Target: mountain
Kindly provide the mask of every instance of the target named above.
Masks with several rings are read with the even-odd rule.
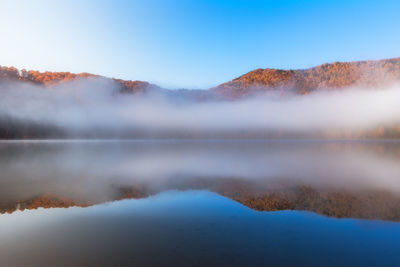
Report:
[[[151,91],[156,91],[164,93],[168,95],[185,97],[203,100],[212,99],[235,99],[258,93],[270,91],[275,91],[290,92],[300,94],[307,94],[316,90],[327,89],[335,89],[353,86],[378,87],[387,85],[400,79],[400,57],[396,58],[375,61],[339,62],[325,64],[307,69],[293,70],[271,69],[256,69],[230,81],[206,90],[192,90],[186,89],[172,90],[164,89],[158,86],[145,81],[134,81],[112,78],[108,78],[88,73],[82,73],[76,74],[68,72],[46,72],[19,70],[13,67],[8,67],[0,66],[0,81],[17,81],[49,86],[78,79],[82,79],[101,78],[115,82],[118,84],[122,93],[143,93]]]
[[[32,70],[28,71],[24,69],[20,70],[13,67],[8,67],[0,66],[0,81],[6,81],[23,82],[35,84],[40,85],[50,86],[78,79],[84,79],[101,78],[114,81],[120,86],[122,92],[129,92],[134,93],[143,92],[147,90],[155,89],[159,89],[159,87],[144,81],[127,81],[119,79],[111,78],[106,78],[101,76],[88,73],[82,73],[76,74],[68,72],[50,72],[48,71],[44,72],[34,71]]]
[[[290,91],[300,94],[307,94],[316,90],[325,89],[332,89],[343,88],[353,86],[378,87],[389,84],[400,79],[400,58],[395,58],[376,61],[338,62],[322,65],[308,69],[294,70],[268,69],[257,69],[250,72],[228,82],[211,89],[219,94],[232,98],[237,98],[256,93],[274,90]]]
[[[32,70],[28,71],[24,69],[20,70],[14,67],[10,67],[0,66],[0,82],[19,82],[45,86],[50,87],[79,79],[103,79],[107,81],[116,83],[121,93],[134,93],[132,94],[140,93],[145,94],[143,93],[157,92],[158,94],[162,94],[168,97],[178,98],[192,99],[200,101],[214,99],[218,98],[215,92],[209,90],[189,89],[184,89],[170,90],[162,88],[154,84],[144,81],[134,80],[136,81],[118,79],[116,78],[109,78],[98,75],[87,73],[80,73],[76,74],[68,72],[41,72]]]
[[[250,72],[230,81],[206,90],[197,90],[183,89],[171,90],[163,88],[145,81],[133,81],[107,77],[86,73],[75,74],[68,72],[46,72],[19,70],[13,67],[0,67],[0,90],[12,87],[12,83],[31,84],[44,88],[48,88],[76,80],[102,79],[115,86],[121,94],[146,94],[155,93],[177,103],[183,99],[182,103],[189,103],[201,101],[233,101],[255,95],[273,91],[283,95],[287,93],[303,95],[322,90],[338,90],[358,86],[372,88],[382,88],[400,80],[400,58],[396,58],[374,61],[342,62],[321,65],[313,68],[301,70],[259,69]],[[128,130],[113,132],[113,129],[91,128],[86,132],[79,132],[79,138],[106,138],[110,137],[119,138],[240,138],[321,138],[343,138],[347,139],[358,138],[400,138],[400,123],[396,121],[392,124],[379,124],[375,127],[356,131],[352,131],[340,128],[317,131],[313,134],[301,132],[288,132],[277,130],[263,131],[243,129],[239,131],[210,132],[185,128],[184,133],[179,130],[157,131],[138,128]],[[39,138],[64,138],[71,137],[65,128],[45,120],[27,120],[26,116],[18,117],[13,117],[3,113],[0,119],[0,139]],[[78,134],[73,132],[72,137]]]

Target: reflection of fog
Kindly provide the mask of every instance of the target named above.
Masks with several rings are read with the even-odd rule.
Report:
[[[351,189],[385,189],[397,192],[400,191],[400,165],[398,164],[400,156],[400,144],[392,142],[358,143],[296,142],[268,142],[246,141],[233,142],[199,141],[195,142],[163,141],[155,142],[151,141],[97,142],[30,142],[0,143],[0,168],[1,172],[0,189],[0,198],[24,198],[50,192],[67,196],[108,199],[112,193],[113,186],[143,184],[152,187],[162,188],[175,179],[182,181],[191,178],[207,178],[211,179],[228,178],[251,179],[255,181],[278,180],[293,180],[317,187],[329,187]]]

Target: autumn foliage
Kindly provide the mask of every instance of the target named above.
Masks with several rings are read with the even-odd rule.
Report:
[[[20,70],[13,67],[8,67],[0,66],[0,81],[19,81],[42,85],[50,86],[79,79],[84,79],[99,78],[111,80],[115,82],[120,86],[121,92],[126,93],[134,93],[143,92],[149,89],[154,89],[159,87],[154,85],[147,82],[141,81],[129,81],[118,79],[112,78],[112,79],[88,73],[80,73],[76,74],[68,72],[53,72],[45,71],[47,72],[32,71],[34,70],[28,71],[24,69]]]
[[[258,69],[243,75],[229,82],[220,85],[213,89],[221,94],[231,98],[236,98],[252,94],[251,93],[275,90],[289,91],[301,94],[306,94],[319,89],[332,89],[343,88],[353,86],[362,86],[374,88],[384,86],[400,79],[400,58],[394,58],[385,60],[375,61],[343,62],[338,62],[330,64],[324,64],[313,68],[301,70]]]

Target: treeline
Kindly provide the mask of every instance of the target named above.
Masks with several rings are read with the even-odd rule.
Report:
[[[13,81],[17,80],[21,81],[30,82],[37,84],[42,84],[46,85],[57,84],[57,83],[69,81],[80,78],[95,77],[101,77],[99,76],[87,73],[82,73],[76,74],[68,72],[49,72],[51,71],[42,72],[31,70],[28,71],[24,69],[20,70],[13,67],[8,67],[0,66],[0,81]]]
[[[312,139],[349,140],[372,139],[396,139],[400,138],[400,125],[388,127],[382,126],[363,131],[338,130],[306,132],[292,132],[273,130],[228,130],[224,131],[210,130],[182,130],[178,129],[174,130],[165,130],[154,128],[137,128],[133,127],[122,129],[116,129],[105,127],[88,127],[80,129],[69,129],[48,123],[23,120],[4,116],[0,118],[0,139],[6,140],[25,139],[126,139]]]
[[[63,138],[67,137],[66,131],[56,126],[44,123],[35,122],[18,119],[13,118],[3,115],[0,119],[0,139],[40,139],[59,138]]]

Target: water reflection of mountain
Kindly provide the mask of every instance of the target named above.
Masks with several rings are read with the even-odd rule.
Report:
[[[17,210],[44,208],[66,208],[75,206],[86,207],[109,201],[114,201],[123,199],[144,198],[158,193],[164,190],[171,190],[175,189],[182,190],[210,190],[240,203],[252,209],[260,211],[299,210],[312,211],[322,215],[340,218],[352,218],[375,219],[394,221],[400,221],[400,196],[391,192],[380,190],[356,191],[340,190],[319,190],[310,186],[290,183],[291,181],[266,184],[252,183],[244,180],[228,179],[194,179],[184,183],[171,183],[162,190],[158,191],[142,185],[121,187],[113,187],[114,197],[100,201],[83,201],[86,196],[80,196],[77,200],[56,195],[49,192],[27,199],[23,199],[15,201],[0,201],[0,213],[11,213]]]

